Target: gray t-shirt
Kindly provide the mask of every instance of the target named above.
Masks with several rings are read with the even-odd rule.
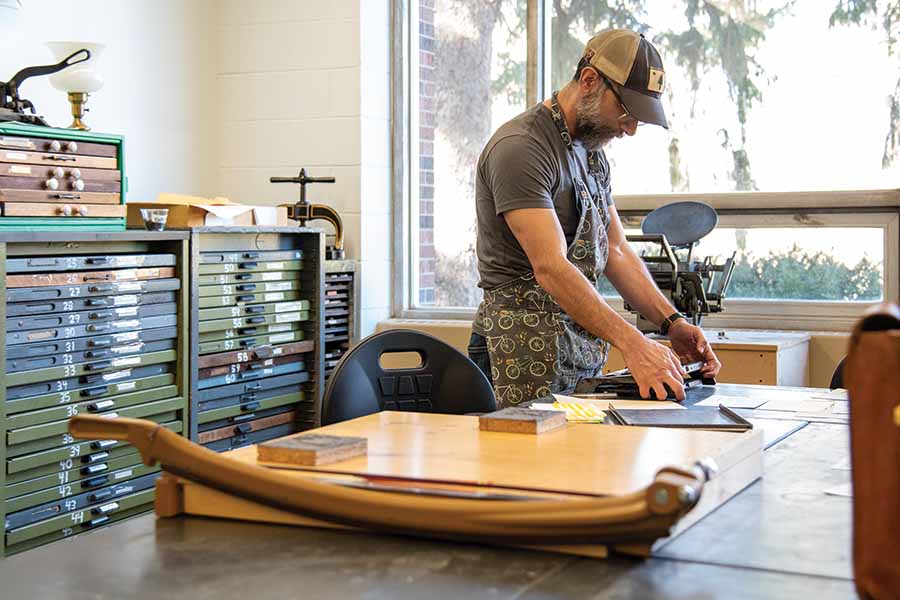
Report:
[[[548,107],[538,104],[500,127],[488,142],[478,161],[476,176],[477,254],[481,288],[491,289],[533,270],[529,260],[502,215],[505,211],[522,208],[554,208],[569,245],[574,239],[581,211],[574,191],[573,174],[579,173],[592,195],[604,194],[608,205],[613,205],[609,176],[609,167],[604,153],[600,150],[600,190],[594,177],[589,175],[587,150],[577,142],[573,143],[574,153],[568,152]]]

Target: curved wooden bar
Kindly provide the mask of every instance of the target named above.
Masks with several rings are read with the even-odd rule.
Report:
[[[137,447],[147,465],[160,463],[165,471],[194,482],[268,506],[323,521],[388,533],[499,544],[602,544],[613,545],[648,544],[669,534],[671,527],[698,502],[706,476],[702,468],[692,469],[666,468],[659,471],[651,485],[634,493],[615,497],[563,500],[533,500],[517,501],[442,497],[350,488],[316,481],[285,477],[277,470],[237,461],[199,446],[151,421],[125,418],[108,419],[90,415],[77,415],[70,420],[68,431],[77,438],[125,440]]]

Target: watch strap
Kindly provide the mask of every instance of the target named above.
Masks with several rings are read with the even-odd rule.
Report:
[[[660,328],[660,332],[664,335],[668,335],[669,330],[672,324],[676,321],[680,319],[685,319],[684,315],[676,311],[671,315],[665,318],[661,324]]]

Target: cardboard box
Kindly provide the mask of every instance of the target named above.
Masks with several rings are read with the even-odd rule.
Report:
[[[206,198],[173,194],[160,194],[155,202],[127,202],[127,228],[144,229],[144,223],[140,213],[141,208],[165,208],[169,210],[166,226],[169,229],[208,226],[287,226],[292,225],[287,218],[287,212],[285,207],[243,205],[232,202],[226,198]]]

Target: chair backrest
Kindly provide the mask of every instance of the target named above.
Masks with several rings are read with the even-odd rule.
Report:
[[[476,412],[490,412],[496,409],[495,397],[491,384],[475,363],[451,346],[433,336],[414,330],[397,329],[384,331],[367,337],[343,356],[333,371],[324,394],[321,416],[322,426],[386,410],[462,414]],[[415,368],[383,369],[380,360],[383,354],[401,353],[419,353],[422,363]]]
[[[844,365],[846,357],[840,360],[835,369],[829,386],[832,390],[840,388],[844,388]]]

